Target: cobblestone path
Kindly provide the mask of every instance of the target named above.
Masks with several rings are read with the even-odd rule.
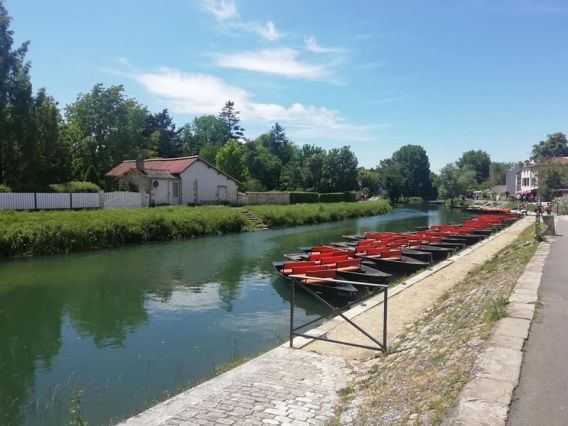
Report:
[[[333,418],[333,408],[338,401],[337,391],[342,388],[353,378],[362,364],[358,361],[326,356],[281,346],[247,363],[183,393],[148,410],[126,421],[124,425],[296,425],[320,425]]]

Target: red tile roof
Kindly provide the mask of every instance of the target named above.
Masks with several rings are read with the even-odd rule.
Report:
[[[560,165],[568,165],[568,157],[555,157],[551,159],[550,158],[550,163]]]
[[[199,159],[198,156],[192,156],[188,157],[184,157],[167,159],[157,158],[144,160],[144,166],[145,170],[150,170],[167,171],[173,175],[177,175],[181,173]],[[127,160],[115,167],[105,175],[108,176],[118,177],[122,176],[130,170],[136,168],[136,160]]]

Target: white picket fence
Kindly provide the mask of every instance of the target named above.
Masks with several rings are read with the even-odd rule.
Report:
[[[148,195],[141,193],[119,191],[115,192],[85,193],[0,193],[0,210],[45,210],[68,209],[87,209],[110,208],[133,208],[148,207]]]

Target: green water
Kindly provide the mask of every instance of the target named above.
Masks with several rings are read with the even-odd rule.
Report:
[[[297,247],[340,240],[340,235],[372,230],[400,231],[437,223],[450,223],[462,220],[462,212],[435,207],[397,209],[386,215],[327,224],[198,239],[68,255],[0,262],[0,424],[61,424],[67,421],[71,393],[78,388],[83,391],[80,407],[91,425],[115,423],[148,407],[157,400],[211,376],[215,367],[236,357],[250,355],[272,348],[287,338],[289,314],[289,287],[273,273],[271,262],[280,259],[283,253],[297,251]],[[297,321],[307,321],[326,311],[300,292],[297,296]]]

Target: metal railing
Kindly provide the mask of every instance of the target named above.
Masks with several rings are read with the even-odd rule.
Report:
[[[338,279],[304,276],[297,276],[291,275],[291,293],[290,316],[289,343],[291,348],[293,348],[293,338],[296,336],[333,343],[373,350],[386,351],[387,347],[387,328],[388,306],[388,285],[384,284],[364,283]],[[349,318],[342,313],[347,309],[334,306],[327,301],[301,281],[303,279],[311,279],[333,283],[356,285],[382,289],[384,297],[383,302],[383,325],[382,342],[375,338]],[[296,286],[300,286],[308,294],[312,296],[319,302],[330,309],[334,315],[340,317],[376,344],[376,346],[366,345],[302,333],[298,331],[321,320],[329,317],[323,315],[304,324],[294,327],[295,292]]]

